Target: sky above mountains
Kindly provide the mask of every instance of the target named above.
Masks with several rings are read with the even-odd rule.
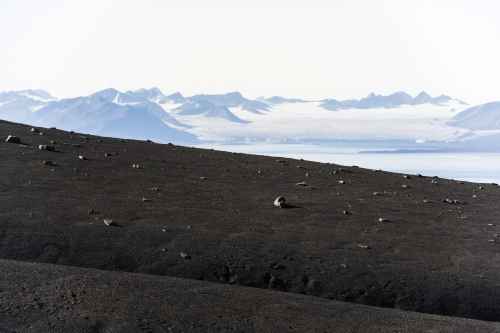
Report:
[[[500,100],[496,82],[500,74],[499,58],[500,22],[496,18],[500,5],[498,1],[386,1],[257,1],[248,2],[195,0],[187,2],[151,0],[139,1],[62,1],[8,0],[0,2],[0,91],[42,88],[59,98],[82,96],[113,86],[121,92],[155,85],[167,94],[181,91],[184,95],[215,94],[238,91],[248,98],[279,96],[309,100],[318,100],[333,97],[343,100],[365,96],[374,90],[377,94],[388,95],[396,91],[404,91],[414,96],[424,90],[433,97],[443,93],[473,104],[478,104]]]

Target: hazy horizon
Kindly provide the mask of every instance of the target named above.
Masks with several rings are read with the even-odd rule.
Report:
[[[179,91],[184,95],[215,94],[238,91],[248,98],[279,96],[310,100],[363,98],[372,92],[383,96],[402,90],[414,96],[424,90],[432,96],[444,94],[475,104],[500,100],[496,87],[493,83],[500,77],[500,68],[497,64],[500,52],[495,40],[500,40],[500,22],[495,18],[500,9],[500,3],[493,1],[374,1],[362,0],[350,2],[340,1],[293,2],[283,1],[245,3],[228,1],[193,1],[182,3],[171,1],[106,1],[100,2],[51,0],[47,1],[22,0],[0,2],[0,37],[2,48],[0,55],[0,90],[44,89],[59,98],[82,96],[110,87],[123,91],[156,86],[167,95]]]

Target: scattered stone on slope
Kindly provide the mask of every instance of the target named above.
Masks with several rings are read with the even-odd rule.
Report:
[[[87,160],[87,158],[85,156],[81,155],[79,155],[79,159],[83,160]]]
[[[108,219],[104,219],[103,221],[105,225],[112,226],[116,226],[116,222],[112,221],[114,220]]]
[[[382,222],[391,222],[386,218],[379,218],[379,221]]]
[[[142,201],[145,202],[152,202],[153,200],[145,198],[143,198]]]
[[[8,135],[8,136],[6,140],[7,143],[19,143],[20,145],[21,141],[20,138],[16,137],[17,136]]]
[[[183,259],[191,259],[191,256],[189,254],[182,252],[180,254]]]
[[[31,132],[33,132],[38,133],[39,131],[37,128],[33,127],[32,129],[31,127]]]
[[[43,164],[46,165],[52,166],[56,166],[59,165],[51,161],[43,161]]]
[[[285,198],[280,196],[280,197],[277,198],[274,202],[274,206],[277,206],[275,207],[281,208],[285,207],[286,204],[284,203],[286,202]]]
[[[296,183],[296,185],[303,186],[310,186],[304,182],[298,182],[300,183]]]
[[[134,164],[133,163],[132,168],[140,169],[141,168],[138,164]]]
[[[40,150],[55,151],[55,147],[50,145],[39,145],[39,148]]]
[[[446,198],[447,199],[443,199],[442,201],[450,204],[466,204],[466,202],[464,202],[466,201],[462,202],[458,200],[453,200]]]

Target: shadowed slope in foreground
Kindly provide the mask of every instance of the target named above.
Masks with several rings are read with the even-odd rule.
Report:
[[[105,271],[34,263],[0,260],[0,332],[7,332],[177,332],[374,332],[378,331],[407,332],[500,332],[500,325],[496,323],[408,312],[333,301],[320,298],[273,291],[217,284],[169,277]]]
[[[332,304],[349,307],[333,300],[390,308],[500,322],[500,291],[499,250],[497,218],[500,189],[497,185],[467,183],[427,177],[404,177],[400,174],[289,159],[230,153],[69,133],[53,129],[40,129],[44,134],[30,132],[31,127],[0,121],[0,137],[18,136],[23,145],[0,142],[0,258],[183,278],[206,282],[183,281],[221,290],[220,298],[228,290],[250,294],[252,289],[215,287],[211,282],[269,289],[288,292],[272,294],[286,302],[299,297],[304,311],[312,304]],[[135,314],[138,309],[125,309],[110,297],[95,300],[96,306]],[[370,310],[365,314],[382,324],[387,309]],[[294,209],[276,209],[272,202],[281,194]],[[211,305],[194,304],[187,310],[194,318]],[[2,294],[14,291],[7,282],[0,290],[1,305],[13,299]],[[137,292],[137,307],[147,311],[149,302]],[[55,141],[56,152],[39,150],[38,145]],[[329,322],[322,312],[312,313],[309,320]],[[284,319],[271,313],[267,317],[286,328]],[[251,299],[242,305],[253,309],[263,303]],[[113,279],[121,274],[101,272],[104,279]],[[18,263],[36,276],[37,267]],[[423,321],[425,316],[406,313],[412,320]],[[105,226],[103,219],[112,219],[118,226]],[[113,312],[109,309],[108,323],[113,326]],[[43,165],[48,159],[58,166]],[[324,298],[298,296],[289,293],[302,294]],[[58,283],[41,277],[41,282]],[[28,281],[25,288],[34,287]],[[226,310],[213,308],[214,312]]]

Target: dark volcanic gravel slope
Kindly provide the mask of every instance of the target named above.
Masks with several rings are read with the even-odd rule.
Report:
[[[128,332],[282,332],[474,332],[500,332],[500,323],[416,313],[333,301],[321,298],[191,280],[159,276],[97,270],[45,264],[0,260],[0,332]]]
[[[405,178],[400,174],[289,159],[237,154],[136,141],[98,137],[40,128],[44,135],[30,132],[29,126],[0,122],[0,173],[2,189],[0,193],[0,258],[177,277],[270,289],[382,307],[494,321],[500,321],[500,252],[498,210],[500,189],[497,185],[468,183],[428,177]],[[273,201],[282,194],[291,206],[283,209],[274,208]],[[48,143],[55,140],[55,152],[39,150],[38,145]],[[23,144],[4,143],[8,135],[17,135]],[[103,219],[112,219],[118,226],[105,226]],[[55,162],[58,166],[42,165],[47,160]],[[180,253],[186,253],[191,259],[183,258]],[[304,181],[308,186],[296,185]]]

